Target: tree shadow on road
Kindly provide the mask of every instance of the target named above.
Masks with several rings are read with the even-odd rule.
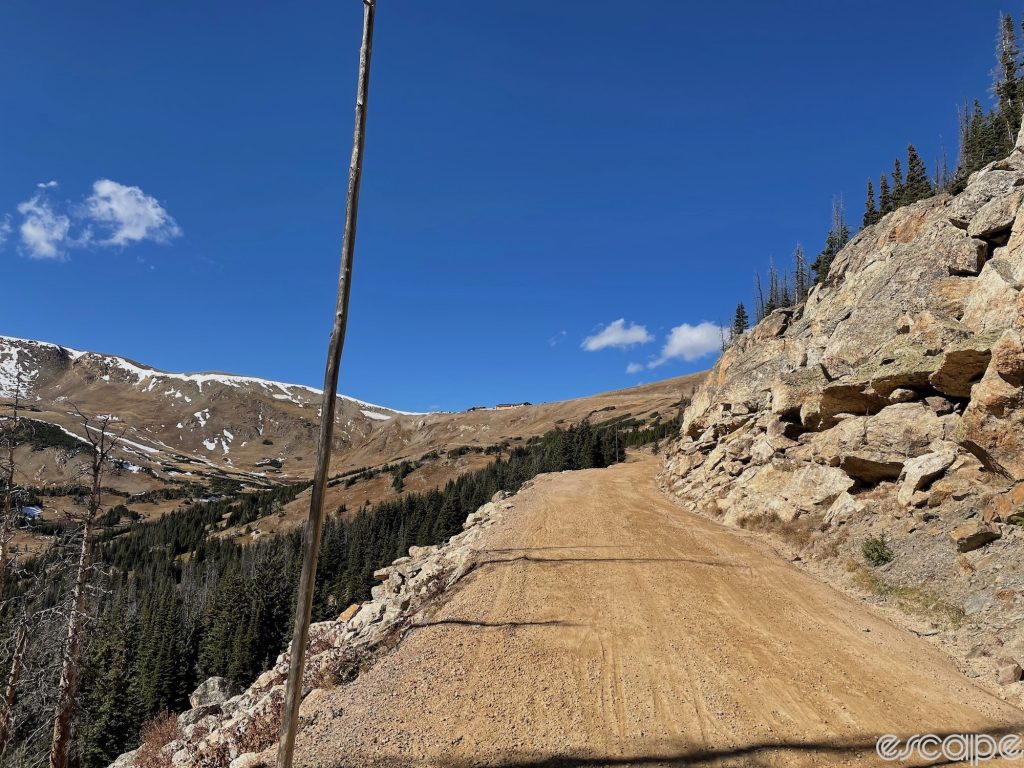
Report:
[[[407,628],[410,630],[429,627],[446,625],[467,626],[477,628],[505,628],[528,627],[571,627],[582,626],[576,623],[559,620],[494,622],[455,618],[450,618],[412,624]]]
[[[525,755],[519,754],[480,756],[469,759],[439,757],[428,760],[408,760],[398,756],[372,755],[353,755],[354,762],[337,762],[336,768],[355,766],[374,766],[381,768],[467,768],[471,766],[485,768],[624,768],[628,766],[652,766],[706,768],[754,768],[758,766],[793,766],[863,765],[940,766],[959,764],[963,762],[942,759],[935,761],[917,759],[906,762],[883,761],[875,751],[878,734],[848,739],[805,741],[766,741],[719,749],[683,746],[627,755],[610,755],[562,753]],[[1024,727],[1023,723],[986,731],[994,737],[1020,732]],[[953,734],[939,733],[940,738]]]
[[[749,571],[750,565],[733,563],[725,561],[694,558],[674,557],[614,557],[608,556],[586,557],[541,557],[525,554],[506,558],[485,558],[478,561],[475,567],[480,568],[492,565],[504,565],[522,562],[537,564],[557,565],[561,564],[610,563],[627,563],[646,564],[669,563],[683,563]],[[481,555],[488,552],[497,550],[482,550]]]
[[[526,547],[516,548],[486,548],[481,552],[494,553],[506,553],[521,552],[523,553],[555,550],[559,551],[564,550],[579,550],[612,549],[621,550],[623,549],[636,548],[629,545],[567,545],[553,546]]]

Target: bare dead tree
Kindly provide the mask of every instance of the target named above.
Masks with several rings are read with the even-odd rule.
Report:
[[[16,631],[14,645],[3,700],[0,704],[3,708],[0,712],[0,758],[5,753],[9,741],[13,719],[14,707],[18,682],[24,663],[25,650],[27,641],[29,624],[27,616],[23,616]]]
[[[21,425],[19,415],[22,392],[22,372],[19,366],[16,370],[9,408],[9,414],[4,419],[1,442],[5,454],[2,467],[3,493],[2,521],[0,521],[0,604],[7,596],[11,567],[10,546],[13,537],[18,511],[15,507],[15,485],[17,477],[16,449],[18,445]],[[18,619],[3,698],[0,702],[0,758],[4,754],[10,737],[18,681],[23,665],[29,622],[26,612],[22,610]]]
[[[23,563],[12,559],[12,570],[9,576],[11,589],[6,599],[0,602],[0,618],[4,623],[4,634],[0,644],[0,657],[7,675],[0,704],[0,764],[13,764],[36,768],[46,764],[51,742],[52,720],[61,658],[53,650],[60,647],[67,623],[64,599],[55,599],[55,593],[68,593],[70,586],[68,582],[73,558],[69,557],[74,541],[66,529],[50,540],[45,549]]]
[[[86,595],[92,562],[92,549],[94,530],[102,508],[102,481],[105,469],[110,462],[114,451],[124,434],[126,426],[116,432],[111,426],[114,420],[110,415],[100,417],[94,422],[76,407],[75,411],[84,429],[85,437],[91,448],[90,456],[85,468],[91,484],[87,509],[80,526],[80,542],[71,595],[54,718],[49,764],[50,768],[68,768],[77,698],[77,685],[80,668],[80,653],[83,637]]]
[[[937,191],[942,192],[947,192],[952,182],[952,173],[950,170],[948,154],[946,148],[943,138],[940,135],[940,147],[939,154],[935,163],[935,171],[934,186]]]
[[[798,304],[806,298],[809,290],[810,283],[810,279],[804,250],[801,244],[797,243],[793,256],[794,260],[794,280],[795,300]]]
[[[277,768],[291,768],[302,693],[305,656],[311,617],[314,586],[324,518],[324,495],[328,482],[340,365],[347,324],[365,137],[365,129],[376,0],[363,0],[363,30],[360,50],[352,150],[349,172],[339,283],[333,328],[330,339],[321,407],[321,420],[316,464],[308,518],[303,533],[303,563],[298,592],[289,667],[277,760]]]
[[[3,422],[4,428],[0,440],[4,453],[3,465],[0,469],[4,485],[3,508],[3,518],[0,522],[0,601],[6,596],[9,559],[9,546],[12,539],[18,510],[15,509],[14,499],[17,470],[15,451],[19,441],[20,426],[19,412],[22,393],[22,371],[18,366],[15,375],[8,415]]]
[[[759,271],[755,275],[755,281],[757,296],[757,304],[755,312],[755,322],[760,322],[767,315],[766,304]]]

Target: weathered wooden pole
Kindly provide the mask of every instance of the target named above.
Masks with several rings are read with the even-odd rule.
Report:
[[[329,343],[320,415],[321,419],[316,463],[308,518],[303,532],[303,564],[298,591],[288,675],[276,768],[291,768],[303,686],[303,676],[317,566],[324,516],[324,496],[329,474],[340,363],[347,324],[365,135],[366,114],[376,0],[363,0],[364,9],[362,42],[360,52],[353,144],[349,172],[340,271],[334,321]]]

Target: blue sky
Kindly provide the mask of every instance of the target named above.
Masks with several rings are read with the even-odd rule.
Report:
[[[985,0],[691,3],[678,0],[444,3],[380,0],[351,319],[340,388],[353,396],[408,410],[453,409],[508,400],[546,401],[612,389],[709,367],[707,323],[728,322],[737,301],[750,299],[755,271],[787,260],[799,240],[813,257],[824,240],[833,195],[844,195],[850,220],[860,223],[866,179],[884,170],[914,141],[931,168],[941,137],[955,160],[957,102],[987,95],[999,11],[1024,11]],[[0,223],[8,230],[0,254],[0,333],[120,354],[171,370],[221,370],[314,385],[320,384],[337,274],[361,15],[359,0],[296,3],[42,3],[13,0],[0,8]]]

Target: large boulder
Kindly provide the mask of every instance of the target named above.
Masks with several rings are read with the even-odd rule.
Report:
[[[190,706],[195,709],[216,705],[221,705],[240,692],[240,688],[224,677],[211,677],[199,685],[189,696]]]
[[[818,456],[830,466],[839,467],[850,476],[864,482],[875,483],[884,480],[895,480],[902,474],[906,461],[928,452],[930,444],[945,437],[945,417],[939,417],[922,402],[891,405],[872,416],[847,418],[831,429],[818,435],[812,444]]]
[[[804,514],[825,513],[838,497],[853,487],[854,481],[841,470],[817,464],[799,464],[787,461],[775,461],[768,465],[744,472],[743,482],[737,482],[731,492],[718,501],[718,507],[725,513],[725,522],[739,524],[746,520],[770,516],[786,522],[791,521]]]
[[[1021,172],[1010,170],[1000,170],[992,166],[971,176],[966,189],[954,199],[948,209],[948,219],[954,226],[968,231],[972,222],[992,200],[1012,195],[1016,186],[1022,179]],[[975,228],[975,232],[983,229],[981,221],[990,221],[992,217],[987,213]]]
[[[979,520],[975,520],[964,524],[956,528],[950,533],[950,537],[959,552],[963,553],[972,551],[1000,538],[1001,535],[996,527]]]
[[[983,498],[982,519],[986,522],[1010,522],[1024,517],[1024,483],[1019,483],[1008,489],[988,494]]]
[[[952,442],[942,441],[931,446],[930,452],[906,461],[901,478],[901,483],[897,498],[901,505],[907,506],[911,504],[915,493],[925,488],[932,482],[943,474],[956,460],[959,450],[959,446]]]
[[[1020,277],[1017,273],[1019,262],[1008,257],[1005,248],[1001,248],[993,258],[985,264],[965,302],[962,322],[976,332],[981,332],[1004,329],[1011,325],[1020,329],[1021,309],[1019,303],[1021,288]]]
[[[992,350],[992,358],[982,380],[972,389],[972,399],[964,414],[956,434],[957,438],[989,468],[1014,480],[1024,480],[1024,347],[1021,336],[1017,331],[1006,330]]]
[[[981,207],[972,218],[967,228],[968,235],[974,238],[989,239],[999,238],[1003,234],[1008,240],[1011,228],[1021,204],[1023,192],[1018,188],[1007,194],[999,195]]]

